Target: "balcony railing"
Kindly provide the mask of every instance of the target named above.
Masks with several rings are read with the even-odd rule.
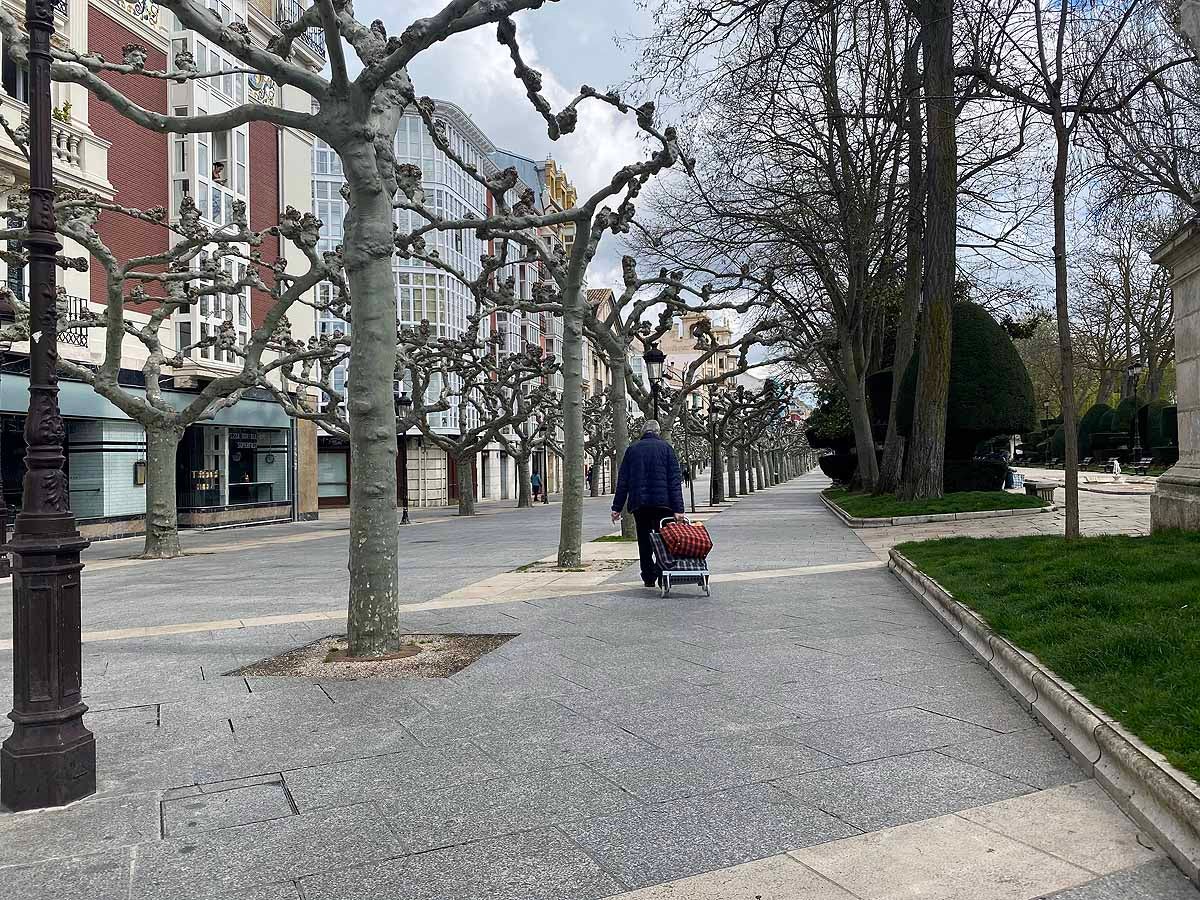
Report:
[[[302,17],[307,8],[297,0],[277,0],[276,22],[282,27],[290,25]],[[305,30],[300,36],[300,40],[324,60],[326,53],[323,29],[312,27]]]
[[[60,329],[58,336],[59,342],[76,346],[88,347],[88,328],[76,327],[66,329]],[[69,319],[80,319],[87,308],[87,300],[83,298],[67,295],[62,298],[66,304],[65,316]]]
[[[65,18],[69,15],[69,0],[54,0],[54,10]]]

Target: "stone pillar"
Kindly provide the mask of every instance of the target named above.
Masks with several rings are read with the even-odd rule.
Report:
[[[1200,226],[1188,224],[1178,230],[1153,253],[1152,261],[1170,270],[1174,310],[1178,420],[1179,462],[1160,477],[1151,499],[1151,530],[1178,529],[1200,531]]]

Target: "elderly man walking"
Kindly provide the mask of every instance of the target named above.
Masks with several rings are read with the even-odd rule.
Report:
[[[620,467],[612,509],[613,523],[619,520],[622,508],[627,505],[636,522],[643,583],[648,587],[654,587],[661,572],[654,562],[650,534],[657,529],[661,520],[682,513],[685,508],[683,499],[681,468],[674,449],[661,436],[659,422],[649,419],[644,425],[642,438],[627,447]]]

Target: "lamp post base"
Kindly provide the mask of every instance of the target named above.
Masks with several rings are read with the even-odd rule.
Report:
[[[23,722],[16,714],[10,715],[16,724],[13,732],[0,748],[0,805],[14,812],[32,809],[62,806],[96,793],[96,750],[94,736],[84,725],[82,717],[87,707],[81,703],[74,708],[61,711],[65,719],[57,722]]]
[[[96,792],[96,753],[94,737],[82,720],[88,708],[81,698],[80,607],[80,553],[90,543],[78,536],[69,513],[65,516],[19,516],[13,539],[6,549],[12,552],[14,564],[14,709],[8,714],[15,727],[0,749],[0,805],[14,811],[66,805]]]

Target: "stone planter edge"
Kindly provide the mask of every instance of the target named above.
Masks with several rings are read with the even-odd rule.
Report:
[[[992,631],[980,616],[958,601],[937,582],[914,566],[905,556],[891,549],[889,568],[907,588],[978,656],[995,677],[1048,729],[1087,773],[1094,776],[1118,805],[1161,844],[1167,853],[1192,881],[1200,885],[1200,786],[1077,692],[1036,658]]]

